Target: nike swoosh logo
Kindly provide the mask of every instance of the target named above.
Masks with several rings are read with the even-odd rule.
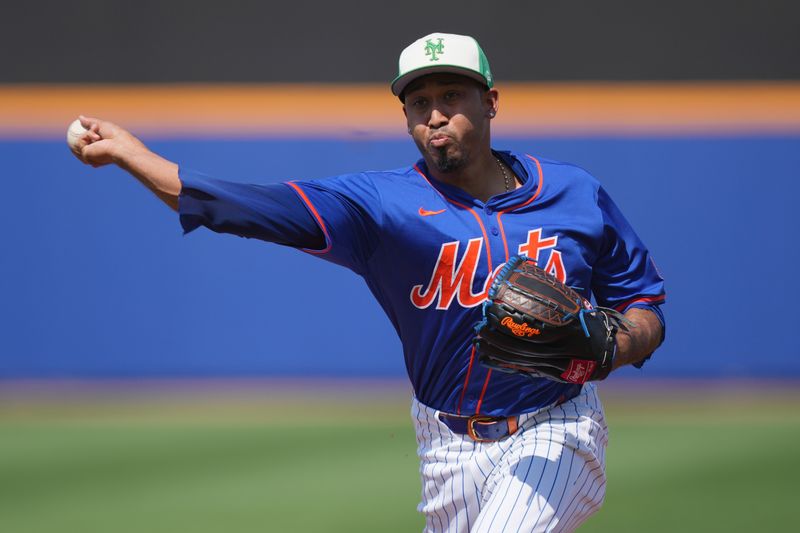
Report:
[[[424,216],[422,217],[428,216],[437,215],[442,213],[446,211],[446,209],[442,209],[437,211],[434,211],[426,210],[421,207],[420,207],[418,212],[420,216]]]

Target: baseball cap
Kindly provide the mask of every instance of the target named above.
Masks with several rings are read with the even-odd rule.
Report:
[[[398,76],[392,81],[391,88],[393,94],[399,96],[410,82],[419,77],[434,73],[452,73],[467,76],[491,88],[493,84],[493,79],[486,56],[478,43],[473,37],[455,34],[439,33],[432,33],[415,41],[401,52],[399,60]]]

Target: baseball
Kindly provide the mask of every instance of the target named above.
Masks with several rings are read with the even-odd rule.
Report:
[[[79,119],[74,120],[68,128],[66,135],[67,144],[73,152],[80,152],[78,145],[79,142],[82,137],[88,130],[83,127]]]

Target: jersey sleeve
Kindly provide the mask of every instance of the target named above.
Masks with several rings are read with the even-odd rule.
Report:
[[[302,202],[325,236],[325,248],[305,251],[337,264],[344,266],[361,275],[366,274],[368,262],[378,243],[382,218],[382,204],[379,192],[368,173],[361,173],[338,176],[319,180],[295,181],[286,183]]]
[[[660,306],[665,302],[666,296],[663,279],[647,249],[623,215],[604,189],[600,188],[598,192],[598,205],[603,215],[604,233],[603,245],[593,270],[592,290],[599,305],[613,308],[622,313],[633,307],[647,309],[656,315],[662,326],[660,344],[664,341],[666,330],[665,318]],[[632,365],[640,369],[652,354]]]
[[[262,185],[236,183],[215,179],[187,168],[180,168],[179,175],[182,185],[179,201],[179,216],[184,232],[189,233],[202,225],[216,232],[233,234],[300,248],[315,249],[324,247],[324,236],[317,223],[291,189],[282,183]]]
[[[666,298],[664,282],[648,250],[605,190],[601,187],[598,192],[598,205],[603,217],[603,243],[593,270],[592,279],[592,290],[599,305],[613,308],[621,312],[633,307],[647,308],[655,312],[663,324],[664,318],[659,306],[664,303]]]

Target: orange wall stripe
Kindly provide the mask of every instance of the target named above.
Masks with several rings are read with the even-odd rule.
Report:
[[[0,138],[61,138],[68,124],[79,114],[101,117],[118,123],[147,138],[285,137],[407,138],[401,106],[385,84],[334,85],[330,84],[215,85],[211,84],[160,85],[0,85]],[[496,134],[503,136],[679,135],[800,134],[800,82],[714,82],[626,83],[499,83],[500,111],[492,126]]]

